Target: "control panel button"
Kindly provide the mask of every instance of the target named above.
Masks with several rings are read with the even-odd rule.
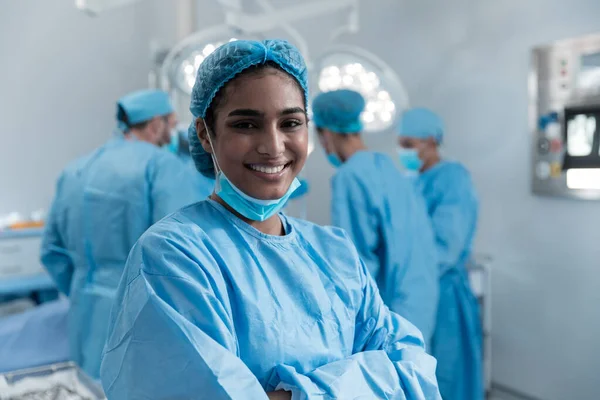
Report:
[[[561,163],[557,162],[553,162],[550,166],[550,176],[553,178],[557,178],[561,176],[562,171],[562,167]]]
[[[538,128],[543,131],[545,131],[548,125],[555,123],[558,123],[559,118],[558,117],[558,113],[556,112],[550,112],[548,113],[540,116],[538,120]]]
[[[538,152],[543,155],[548,154],[548,153],[550,150],[551,144],[549,140],[545,138],[542,138],[538,140]]]
[[[553,153],[557,153],[561,152],[563,147],[562,145],[562,141],[559,139],[552,139],[550,142],[550,151]]]
[[[536,163],[536,175],[539,179],[544,180],[549,178],[551,174],[551,167],[549,163],[544,161],[543,161]]]
[[[552,122],[547,125],[545,130],[545,134],[548,139],[560,139],[561,135],[561,127],[559,123],[557,122]]]

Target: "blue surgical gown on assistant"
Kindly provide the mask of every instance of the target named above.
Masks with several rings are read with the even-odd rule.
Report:
[[[106,337],[106,331],[113,299],[129,252],[142,233],[155,222],[177,209],[202,199],[205,194],[198,179],[199,174],[195,174],[174,155],[151,144],[141,141],[115,137],[97,150],[67,166],[58,180],[55,196],[48,218],[42,243],[41,260],[61,291],[70,297],[71,307],[69,314],[69,333],[71,357],[92,377],[98,378],[102,351]]]
[[[147,231],[132,250],[119,288],[111,319],[101,372],[102,384],[109,399],[267,399],[266,392],[281,389],[292,390],[296,399],[348,399],[352,398],[423,399],[440,399],[435,378],[435,360],[424,352],[422,336],[414,326],[385,306],[350,240],[338,228],[326,228],[279,214],[286,232],[283,236],[266,235],[239,219],[218,203],[208,200],[186,207],[162,220]]]
[[[376,281],[383,299],[390,309],[408,319],[421,330],[428,346],[434,331],[438,300],[439,282],[434,237],[424,200],[412,181],[400,173],[391,158],[381,153],[362,151],[356,153],[340,167],[332,180],[332,222],[349,233],[369,271]]]
[[[420,175],[419,184],[425,197],[435,233],[439,260],[440,286],[440,300],[435,331],[432,342],[432,353],[438,361],[437,375],[441,392],[444,400],[481,400],[484,396],[482,362],[482,332],[478,303],[471,290],[465,263],[469,260],[478,217],[478,200],[468,171],[458,163],[442,161]]]
[[[189,153],[177,152],[177,157],[191,170],[194,175],[197,175],[196,179],[200,181],[200,194],[203,199],[209,196],[213,192],[215,184],[215,179],[206,176],[197,171],[195,164]]]

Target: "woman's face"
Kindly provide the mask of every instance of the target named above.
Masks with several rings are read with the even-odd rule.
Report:
[[[306,113],[303,96],[299,86],[292,77],[281,71],[271,68],[238,77],[226,86],[224,101],[215,109],[214,128],[211,138],[215,156],[222,171],[234,185],[250,196],[260,199],[276,199],[284,196],[294,179],[302,169],[307,158],[308,136]],[[212,153],[212,149],[206,136],[203,121],[199,120],[196,125],[198,134],[205,150]]]

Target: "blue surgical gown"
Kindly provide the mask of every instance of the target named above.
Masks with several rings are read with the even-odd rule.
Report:
[[[113,298],[129,252],[142,233],[155,222],[179,208],[202,199],[203,191],[196,175],[174,155],[149,143],[116,137],[89,155],[75,161],[64,170],[58,181],[54,200],[48,218],[42,243],[41,260],[61,291],[70,298],[69,329],[71,357],[92,377],[98,378],[102,351]]]
[[[419,184],[425,197],[435,233],[439,260],[440,286],[440,300],[435,331],[432,342],[432,353],[438,360],[437,375],[442,395],[445,400],[481,400],[484,396],[482,362],[482,334],[478,303],[471,290],[466,269],[466,264],[470,256],[473,239],[475,234],[478,214],[478,200],[468,171],[458,163],[443,161],[420,175]]]
[[[421,330],[428,346],[434,331],[438,300],[439,284],[434,236],[423,198],[413,182],[399,172],[391,158],[381,153],[362,151],[356,153],[340,167],[332,180],[332,222],[349,233],[368,269],[376,281],[383,299],[390,309],[408,319]]]
[[[193,160],[188,152],[183,152],[181,151],[177,153],[177,157],[183,162],[184,162],[194,175],[197,175],[196,179],[200,181],[200,194],[203,199],[209,196],[213,191],[215,183],[215,179],[205,176],[199,172],[197,170]]]
[[[414,326],[385,306],[350,240],[338,228],[326,228],[279,214],[286,232],[284,236],[266,235],[240,220],[217,202],[206,200],[180,210],[151,227],[136,244],[129,257],[113,309],[101,372],[102,384],[109,399],[267,399],[266,392],[281,389],[292,391],[295,399],[376,399],[440,399],[435,378],[435,359],[424,352],[422,336]]]

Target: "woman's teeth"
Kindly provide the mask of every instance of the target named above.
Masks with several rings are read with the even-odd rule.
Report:
[[[276,167],[257,165],[250,165],[250,169],[260,172],[270,174],[276,174],[280,172],[284,169],[286,165],[274,166]]]

